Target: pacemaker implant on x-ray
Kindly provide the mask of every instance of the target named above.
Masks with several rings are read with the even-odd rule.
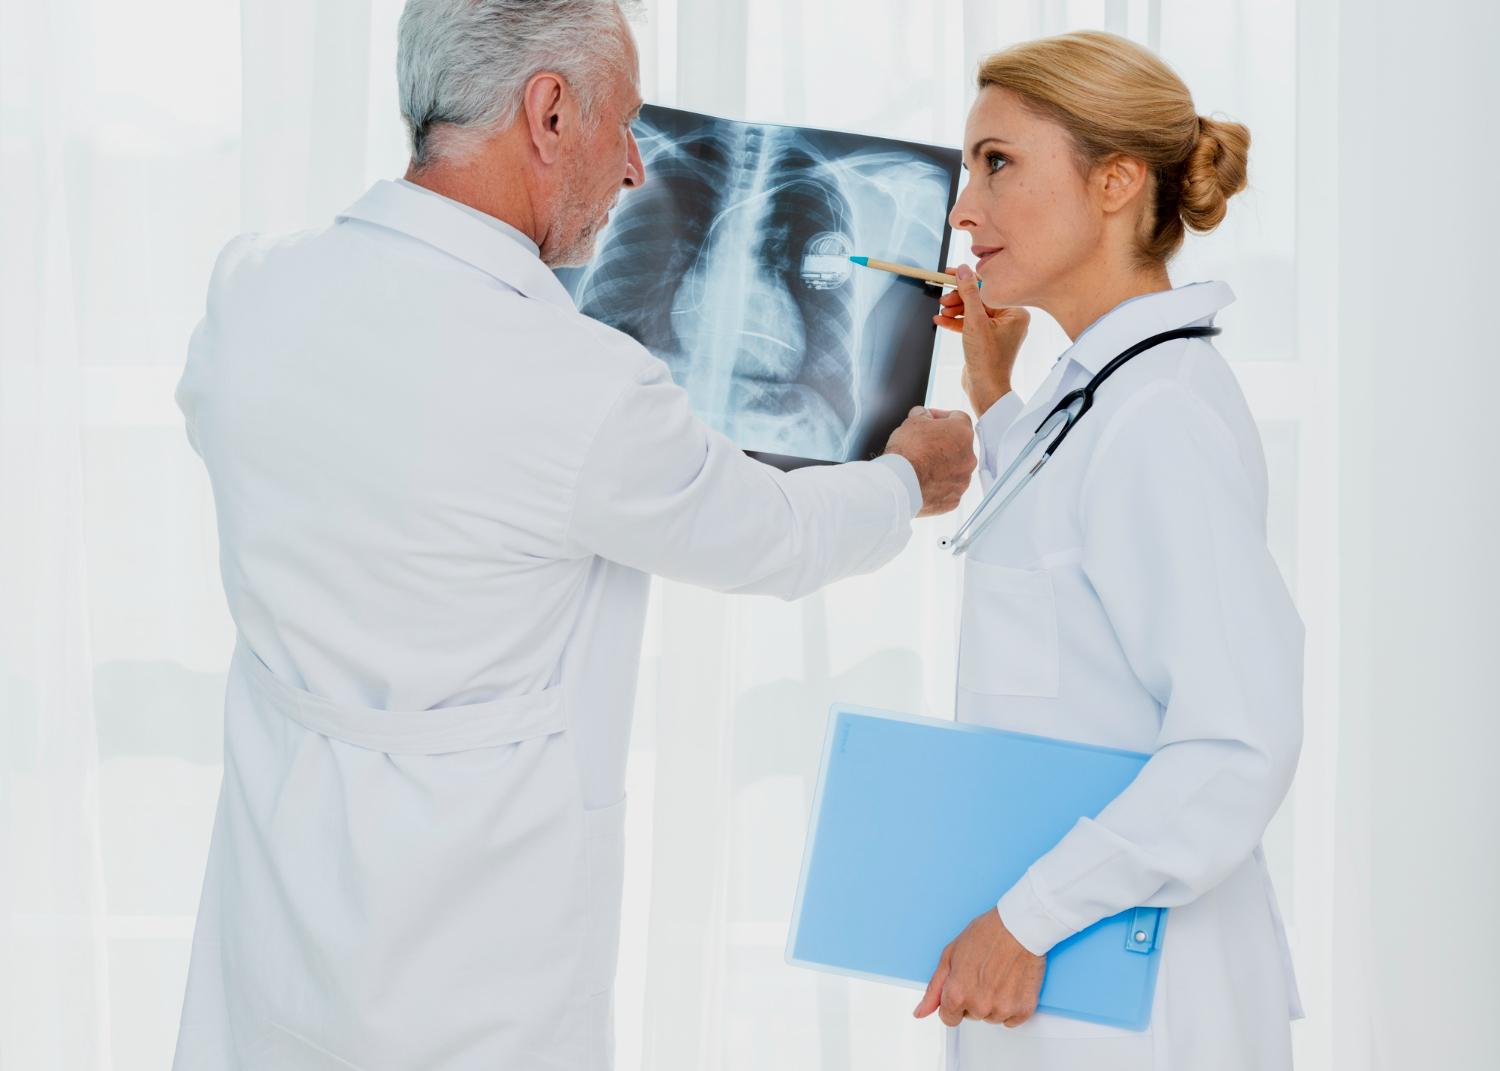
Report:
[[[855,248],[884,250],[893,259],[936,264],[944,247],[946,211],[957,168],[943,166],[923,147],[790,127],[759,126],[648,106],[636,129],[647,177],[642,190],[625,195],[600,240],[598,256],[588,267],[561,273],[580,310],[632,335],[667,364],[700,416],[745,449],[832,462],[859,457],[872,436],[871,421],[888,421],[891,375],[901,381],[899,411],[921,402],[931,351],[930,298],[879,273],[854,274],[848,256]],[[897,366],[902,358],[923,361],[919,387]],[[925,351],[912,355],[912,339],[925,335]]]

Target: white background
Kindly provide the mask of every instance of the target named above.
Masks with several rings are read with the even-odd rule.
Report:
[[[1500,1048],[1496,762],[1500,563],[1491,548],[1500,516],[1491,410],[1500,382],[1489,312],[1495,300],[1498,14],[1480,0],[1257,0],[657,0],[637,26],[647,100],[735,117],[841,128],[956,146],[979,55],[1016,40],[1081,27],[1110,28],[1157,48],[1191,86],[1200,110],[1243,120],[1253,132],[1252,185],[1213,237],[1191,238],[1173,280],[1227,279],[1238,293],[1221,338],[1257,413],[1272,471],[1271,544],[1308,625],[1307,734],[1299,778],[1266,843],[1292,934],[1309,1018],[1294,1029],[1301,1069],[1489,1068]],[[221,597],[208,484],[171,399],[215,252],[236,231],[315,227],[405,161],[392,72],[398,0],[0,0],[0,918],[0,1068],[162,1069],[170,1058],[220,766],[220,695],[233,633]],[[957,592],[952,564],[935,547],[952,519],[919,522],[910,548],[889,568],[792,605],[658,584],[653,597],[630,768],[630,855],[618,1009],[621,1069],[937,1068],[941,1028],[909,1019],[915,993],[793,970],[781,961],[826,705],[837,700],[950,716]],[[1028,390],[1066,342],[1054,323],[1037,316],[1018,380]],[[957,348],[943,345],[934,405],[959,405]]]

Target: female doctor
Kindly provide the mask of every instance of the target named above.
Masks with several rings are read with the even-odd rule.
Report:
[[[1227,199],[1245,186],[1249,133],[1242,125],[1200,117],[1184,83],[1152,53],[1112,34],[1076,33],[1022,44],[986,58],[965,135],[966,183],[950,221],[971,234],[982,292],[966,266],[935,319],[964,337],[966,390],[978,419],[982,482],[987,489],[1026,450],[1011,480],[1024,479],[1047,443],[1066,436],[1036,475],[963,546],[964,587],[957,706],[959,720],[1152,754],[1136,781],[1094,819],[1084,819],[948,946],[915,1014],[940,1016],[950,1027],[949,1067],[1036,1071],[1270,1071],[1291,1066],[1289,1020],[1301,1016],[1286,940],[1258,842],[1291,783],[1300,746],[1302,625],[1265,542],[1267,472],[1254,421],[1233,373],[1203,331],[1234,297],[1222,281],[1173,287],[1166,267],[1188,230],[1209,231],[1225,217]],[[1149,1029],[1132,1032],[1035,1013],[1049,949],[1072,934],[1133,906],[1170,907]],[[1023,305],[1052,314],[1073,341],[1039,389],[1025,402],[1010,390],[1011,367],[1028,322]],[[1063,397],[1093,381],[1097,390],[1060,411],[1038,446],[1032,436]],[[1099,379],[1100,372],[1133,347],[1142,350]]]

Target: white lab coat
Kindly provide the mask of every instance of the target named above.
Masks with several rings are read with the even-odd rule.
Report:
[[[381,181],[329,228],[278,239],[240,237],[219,258],[179,391],[190,437],[212,477],[224,583],[239,638],[227,683],[224,775],[192,955],[175,1066],[180,1071],[341,1069],[596,1069],[611,1066],[611,997],[619,926],[625,756],[649,573],[724,589],[796,597],[836,578],[878,567],[904,546],[920,496],[909,464],[898,458],[782,473],[750,459],[696,419],[663,365],[630,339],[582,316],[524,236],[418,187]]]
[[[1303,628],[1266,543],[1267,473],[1257,430],[1233,372],[1207,339],[1172,341],[1135,358],[1100,387],[1095,403],[1041,473],[971,547],[966,560],[957,693],[958,720],[1152,753],[1138,779],[1094,820],[1083,820],[998,901],[1001,917],[1022,944],[1039,955],[1082,927],[1135,905],[1170,907],[1150,1029],[1135,1033],[1040,1014],[1017,1029],[966,1021],[949,1037],[950,1066],[969,1071],[1022,1067],[1030,1071],[1268,1071],[1290,1067],[1289,1020],[1301,1014],[1287,943],[1258,841],[1289,787],[1300,747]],[[1104,316],[1078,338],[1026,404],[1010,393],[980,418],[981,480],[987,487],[1017,453],[1055,403],[1129,346],[1161,331],[1210,321],[1234,296],[1223,283],[1204,283],[1136,298]]]

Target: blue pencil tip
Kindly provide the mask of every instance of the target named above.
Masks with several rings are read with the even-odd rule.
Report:
[[[849,258],[851,262],[863,266],[868,266],[868,256],[857,256],[851,255]]]

